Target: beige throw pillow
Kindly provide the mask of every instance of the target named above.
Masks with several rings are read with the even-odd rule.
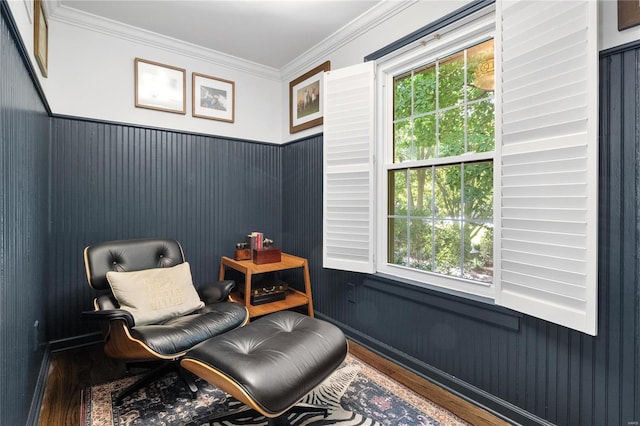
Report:
[[[122,309],[129,311],[133,315],[136,326],[157,323],[192,312],[205,306],[193,285],[189,264],[185,262],[173,267],[150,269],[140,271],[124,272],[109,271],[106,275],[114,296]]]

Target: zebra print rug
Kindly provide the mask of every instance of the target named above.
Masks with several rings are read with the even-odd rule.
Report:
[[[298,426],[309,425],[402,425],[406,426],[467,425],[464,421],[415,393],[349,354],[343,365],[339,368],[321,385],[302,401],[314,404],[323,404],[329,406],[329,415],[326,419],[320,414],[291,414],[287,420],[288,424]],[[241,403],[217,388],[200,379],[196,380],[199,390],[198,397],[194,400],[174,374],[169,374],[130,397],[125,398],[121,406],[112,406],[112,397],[136,379],[130,378],[92,387],[83,391],[81,426],[178,425],[236,426],[245,425],[267,425],[265,417],[239,419],[232,422],[211,423],[197,420],[212,414],[240,408]]]

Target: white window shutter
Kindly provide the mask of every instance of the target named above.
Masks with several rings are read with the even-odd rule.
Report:
[[[496,62],[498,86],[497,105],[501,105],[497,114],[498,154],[501,162],[497,167],[502,192],[496,214],[497,219],[496,241],[500,241],[496,274],[496,303],[557,324],[593,335],[597,332],[597,264],[598,106],[597,1],[501,1],[496,3],[497,21]]]
[[[324,77],[323,184],[323,266],[329,268],[369,273],[374,272],[375,239],[374,234],[374,172],[373,168],[374,130],[374,62],[368,62],[361,64],[325,73]]]

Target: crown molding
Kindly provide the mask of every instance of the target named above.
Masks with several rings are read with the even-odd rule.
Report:
[[[328,58],[330,54],[374,28],[420,0],[383,0],[286,65],[280,70],[210,49],[112,20],[63,5],[60,0],[51,0],[47,2],[49,20],[66,24],[151,47],[243,72],[273,81],[285,82]]]
[[[418,2],[420,0],[383,0],[365,12],[301,55],[283,67],[280,71],[283,81],[288,81],[315,66],[321,61],[327,60],[330,54],[386,21],[407,8]]]
[[[151,47],[159,49],[205,62],[254,75],[270,80],[281,81],[281,74],[277,69],[239,58],[217,51],[169,37],[85,12],[63,5],[58,1],[51,1],[49,20],[66,24]]]

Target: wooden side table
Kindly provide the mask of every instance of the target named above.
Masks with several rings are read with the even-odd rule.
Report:
[[[231,258],[223,256],[220,263],[219,280],[225,280],[225,268],[230,268],[244,274],[245,278],[244,287],[244,298],[239,291],[234,291],[230,296],[230,300],[244,304],[248,309],[250,318],[259,316],[278,311],[306,305],[309,317],[314,317],[309,271],[307,259],[283,253],[282,252],[280,262],[269,263],[265,264],[256,264],[251,260],[235,260]],[[253,306],[250,302],[252,275],[257,274],[279,271],[296,268],[303,268],[304,280],[304,292],[299,291],[291,288],[285,299],[278,301]]]

